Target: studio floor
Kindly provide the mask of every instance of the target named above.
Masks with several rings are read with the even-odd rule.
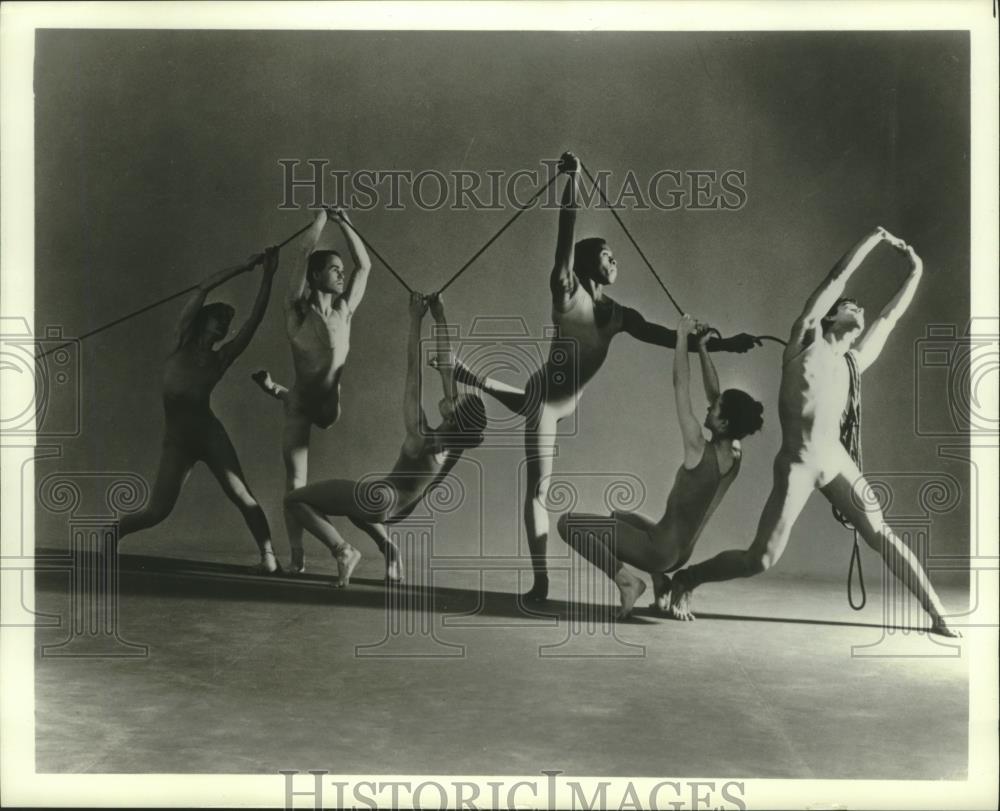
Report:
[[[619,776],[718,775],[761,778],[962,779],[967,775],[968,671],[963,651],[918,632],[882,632],[883,602],[879,583],[869,583],[868,606],[858,613],[848,607],[842,584],[794,580],[773,572],[756,579],[701,588],[696,597],[697,622],[679,624],[642,607],[631,621],[613,624],[599,597],[585,604],[567,602],[569,578],[554,577],[554,598],[539,616],[528,613],[517,603],[517,572],[435,572],[433,590],[417,583],[386,594],[377,560],[366,559],[348,590],[332,588],[332,566],[320,563],[296,580],[253,577],[234,561],[208,562],[124,555],[119,574],[118,635],[72,636],[69,629],[85,612],[72,602],[68,572],[41,574],[36,581],[36,610],[62,618],[59,627],[36,628],[36,758],[39,773],[270,773],[286,769],[372,774],[536,774],[548,768],[571,774]],[[955,610],[966,604],[966,592],[945,590],[941,597]]]

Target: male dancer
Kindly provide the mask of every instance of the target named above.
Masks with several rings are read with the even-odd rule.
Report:
[[[308,475],[308,450],[312,424],[327,430],[340,416],[340,380],[349,350],[352,317],[363,299],[371,264],[363,243],[343,209],[319,210],[302,243],[302,254],[291,277],[285,304],[285,321],[295,369],[295,381],[290,389],[275,383],[264,369],[252,376],[264,391],[282,401],[285,409],[283,456],[286,472],[285,490],[290,492],[306,484]],[[355,265],[350,280],[345,280],[344,261],[336,250],[315,250],[329,216],[339,223]],[[290,572],[304,572],[303,528],[286,506],[284,518],[291,551]]]
[[[774,462],[772,491],[764,507],[753,543],[746,551],[730,550],[675,574],[671,588],[670,612],[678,619],[691,620],[690,597],[697,585],[759,574],[774,565],[781,556],[797,518],[812,491],[818,488],[860,533],[868,545],[880,553],[892,573],[915,595],[932,619],[932,631],[947,636],[960,636],[945,622],[944,609],[918,559],[885,523],[881,509],[864,506],[869,485],[840,440],[841,417],[847,404],[851,377],[857,377],[877,359],[890,332],[910,305],[922,275],[922,262],[912,248],[880,227],[862,239],[839,260],[816,291],[810,296],[800,317],[795,321],[784,355],[778,408],[784,442]],[[885,241],[910,259],[911,274],[863,337],[864,311],[851,299],[840,298],[849,278],[878,243]]]

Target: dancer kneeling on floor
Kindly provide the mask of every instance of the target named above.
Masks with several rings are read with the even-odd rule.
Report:
[[[580,554],[614,581],[620,592],[621,604],[616,617],[626,618],[646,587],[644,582],[623,567],[624,562],[651,574],[658,608],[665,611],[669,594],[669,579],[665,574],[684,565],[690,557],[703,528],[739,472],[741,460],[740,439],[759,430],[762,424],[762,405],[740,389],[729,389],[720,393],[718,378],[706,347],[711,330],[685,314],[677,327],[678,345],[684,346],[690,333],[696,336],[705,392],[710,404],[703,424],[712,436],[706,441],[692,407],[690,392],[690,370],[687,352],[674,352],[673,381],[677,414],[684,443],[684,462],[676,474],[663,517],[655,523],[635,513],[613,512],[610,517],[568,513],[561,516],[557,526],[561,537]]]
[[[373,539],[385,557],[387,580],[394,583],[402,580],[398,551],[386,533],[385,524],[401,520],[419,503],[430,488],[448,474],[465,450],[482,444],[487,412],[482,401],[477,395],[458,396],[450,365],[445,359],[451,356],[442,299],[413,292],[410,302],[411,329],[408,342],[407,373],[404,395],[404,420],[406,435],[397,461],[388,475],[369,481],[334,479],[315,483],[295,490],[286,496],[285,505],[298,521],[330,549],[338,563],[340,588],[348,585],[351,574],[361,558],[361,553],[344,540],[329,520],[329,516],[344,516]],[[439,365],[445,395],[438,406],[443,420],[437,428],[431,428],[421,405],[421,372],[420,354],[421,324],[429,306],[437,325],[437,351],[442,361]]]

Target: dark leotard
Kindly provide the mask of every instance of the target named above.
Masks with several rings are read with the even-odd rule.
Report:
[[[682,566],[689,558],[706,522],[721,500],[739,471],[740,457],[735,458],[731,467],[724,475],[719,472],[718,454],[715,445],[709,441],[706,446],[699,464],[691,470],[682,466],[678,470],[668,498],[664,516],[657,522],[655,531],[651,533],[651,538],[658,547],[669,545],[680,557],[671,569]]]
[[[567,541],[574,545],[590,543],[588,536],[606,549],[584,550],[612,578],[625,562],[645,572],[669,572],[683,566],[690,557],[704,526],[739,471],[740,459],[736,457],[731,468],[723,475],[719,470],[717,450],[712,443],[707,443],[698,465],[690,470],[683,466],[678,470],[668,498],[664,516],[655,524],[640,515],[619,512],[612,513],[613,523],[597,518],[590,527],[587,516],[572,517],[574,538]]]
[[[401,450],[391,473],[374,480],[359,483],[356,492],[357,505],[366,513],[366,519],[376,523],[382,523],[400,520],[410,513],[423,497],[428,488],[437,481],[450,461],[451,454],[442,455],[426,450],[415,456],[408,455],[405,450]]]
[[[184,345],[170,356],[165,365],[163,380],[163,402],[166,428],[163,442],[179,448],[193,459],[204,459],[212,444],[225,434],[224,428],[211,410],[210,403],[211,392],[225,371],[217,352]]]

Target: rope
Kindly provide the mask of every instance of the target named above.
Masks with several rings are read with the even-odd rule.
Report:
[[[601,198],[620,226],[627,237],[641,257],[650,271],[680,315],[685,314],[683,310],[671,294],[655,269],[607,198],[602,188],[595,180],[588,168],[580,161],[580,166],[583,170],[592,184],[596,187]]]
[[[527,210],[532,207],[536,200],[555,182],[559,175],[555,174],[547,184],[537,191],[533,197],[512,216],[478,251],[450,277],[438,291],[438,296],[442,293],[466,271],[473,263],[477,259]]]
[[[849,351],[845,356],[849,372],[849,388],[848,401],[841,419],[840,441],[860,470],[863,465],[860,440],[861,406],[860,372],[855,354]],[[847,591],[849,604],[855,610],[861,610],[866,604],[866,592],[862,571],[858,531],[844,514],[834,506],[832,512],[837,521],[853,532],[853,545],[848,574]],[[860,602],[855,604],[853,593],[854,566],[857,567],[861,598]]]
[[[53,353],[71,346],[75,343],[96,335],[159,306],[189,293],[197,289],[200,284],[194,284],[105,324],[79,336],[73,341],[55,346],[36,356],[36,362]],[[408,291],[412,293],[412,289],[371,244],[365,238],[352,223],[348,223],[364,244]],[[313,224],[310,222],[276,245],[276,249],[281,249],[308,230]]]
[[[684,311],[670,292],[650,261],[642,250],[633,236],[605,194],[603,188],[598,184],[590,171],[581,161],[580,166],[592,184],[597,190],[602,200],[616,220],[626,236],[638,253],[657,282],[679,314],[683,315]],[[787,342],[774,336],[768,335],[755,336],[759,340],[769,340],[785,346]]]
[[[362,234],[353,223],[346,223],[355,233],[366,247],[382,264],[399,283],[410,293],[415,292],[402,277]]]
[[[200,284],[195,284],[190,286],[103,325],[79,336],[73,341],[56,346],[36,356],[36,362],[55,352],[73,345],[74,342],[78,342],[100,333],[128,320],[193,291],[198,288]],[[305,232],[313,223],[309,223],[281,242],[276,247],[280,249]]]

